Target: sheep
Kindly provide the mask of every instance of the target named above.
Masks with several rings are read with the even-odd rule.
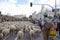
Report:
[[[16,24],[15,26],[18,31],[20,29],[19,26],[19,25]]]
[[[40,33],[41,31],[41,29],[34,28],[32,29],[36,32],[34,33]]]
[[[13,32],[17,31],[16,30],[16,29],[15,25],[12,25],[8,28],[10,28],[10,33],[13,34]]]
[[[35,28],[40,29],[40,27],[39,26],[35,26]]]
[[[1,33],[3,28],[1,26],[0,29],[0,33]]]
[[[1,32],[0,34],[0,40],[4,39],[3,38],[3,34]]]
[[[29,30],[26,26],[25,31],[27,34],[29,31]]]
[[[35,34],[34,30],[30,30],[30,39],[33,40],[34,36],[35,38]]]
[[[35,33],[40,33],[41,31],[40,27],[38,26],[31,26],[31,29],[35,31]]]
[[[33,38],[37,37],[38,33],[40,34],[41,30],[39,27],[31,26],[29,26],[30,32],[30,36],[31,40],[33,40]]]
[[[31,26],[29,26],[27,27],[29,32],[30,32]]]
[[[3,35],[4,34],[0,33],[0,37],[3,37]]]
[[[5,27],[0,27],[0,34],[4,28],[5,30]]]
[[[6,40],[7,37],[10,32],[10,29],[4,29],[3,31],[2,29],[3,39]]]
[[[6,35],[10,33],[10,29],[5,29],[3,30],[2,31],[3,35],[6,36],[8,36]]]
[[[15,25],[17,31],[18,31],[24,28],[23,26],[19,25]]]
[[[31,26],[32,31],[33,29],[34,27],[35,29],[35,26]]]
[[[24,36],[23,30],[19,31],[18,30],[17,39],[18,40],[22,40],[23,38],[23,34]]]

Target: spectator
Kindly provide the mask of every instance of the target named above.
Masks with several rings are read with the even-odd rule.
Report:
[[[60,34],[60,19],[58,19],[57,27],[59,32],[59,36]]]
[[[41,30],[42,30],[45,25],[44,19],[43,21],[40,17],[40,20],[38,20],[38,25],[40,26]]]
[[[50,21],[50,19],[49,19],[47,14],[44,15],[44,19],[43,20],[46,23],[44,24],[44,28],[43,28],[43,38],[44,38],[44,40],[48,40],[48,33],[49,33],[49,30],[47,29],[50,28],[48,27],[49,25],[46,27],[47,24],[46,25],[47,21]],[[48,27],[48,28],[47,27]]]
[[[42,30],[41,20],[38,20],[38,25],[41,29]]]
[[[40,25],[41,25],[41,29],[44,29],[45,23],[43,20],[41,20]]]

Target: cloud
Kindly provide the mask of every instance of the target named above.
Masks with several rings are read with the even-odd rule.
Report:
[[[41,5],[32,5],[34,6],[30,7],[30,2],[32,2],[38,4],[48,4],[54,7],[55,2],[52,0],[29,0],[29,3],[27,0],[24,0],[28,2],[26,3],[25,5],[23,0],[21,5],[19,2],[19,5],[17,0],[5,0],[5,2],[0,2],[0,9],[2,12],[2,14],[7,14],[8,13],[12,15],[15,15],[26,14],[27,16],[31,15],[34,11],[37,11],[37,14],[41,9]],[[57,5],[60,5],[60,1],[58,0],[57,1]],[[48,7],[46,6],[47,8],[51,8],[48,6]],[[22,4],[23,4],[23,5],[22,6]],[[26,6],[26,4],[27,4],[27,5]]]
[[[29,2],[33,2],[35,0],[29,0]]]
[[[1,4],[0,9],[2,12],[2,14],[7,14],[8,13],[12,15],[15,15],[26,14],[28,17],[31,13],[32,15],[32,12],[36,11],[40,11],[40,8],[39,10],[40,6],[36,6],[30,7],[30,4],[29,6],[30,2],[28,5],[18,5],[17,8],[15,4],[14,3],[16,2],[13,2],[17,0],[15,0],[11,1],[11,0],[7,2],[1,3],[0,4]]]
[[[17,3],[17,0],[8,0],[8,2],[13,3]]]
[[[42,4],[47,4],[53,7],[54,9],[55,7],[55,0],[41,0],[37,3]],[[56,0],[57,8],[58,8],[60,4],[60,0]],[[46,6],[48,9],[47,5]]]

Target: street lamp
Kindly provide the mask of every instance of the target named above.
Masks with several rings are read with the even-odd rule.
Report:
[[[34,5],[46,5],[52,8],[52,11],[54,11],[54,9],[51,5],[47,4],[33,4],[31,1],[30,3],[30,7],[32,7]],[[53,16],[57,16],[56,13],[57,15],[56,9],[57,5],[56,7],[56,0],[55,1],[55,15]]]
[[[51,5],[45,4],[33,4],[31,1],[30,3],[30,7],[32,7],[34,5],[42,5],[42,6],[46,5],[52,8],[53,11],[53,7]],[[43,8],[42,9],[43,11]]]
[[[50,5],[46,4],[33,4],[31,1],[30,3],[30,7],[32,7],[34,5],[46,5],[52,8],[52,9],[54,8]]]
[[[55,1],[55,13],[54,17],[57,17],[57,13],[56,6],[57,8],[56,0]]]

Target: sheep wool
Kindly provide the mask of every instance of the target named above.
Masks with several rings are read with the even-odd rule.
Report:
[[[23,35],[24,35],[23,31],[18,31],[17,38],[17,40],[22,40],[23,39]]]
[[[34,30],[30,30],[30,37],[34,37],[35,35],[35,34]]]
[[[6,36],[10,33],[10,29],[6,29],[2,30],[3,37],[4,36]]]

